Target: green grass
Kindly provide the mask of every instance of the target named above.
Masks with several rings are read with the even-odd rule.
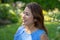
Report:
[[[12,24],[10,25],[0,26],[0,40],[13,40],[14,36],[14,35],[16,31],[20,25],[21,24]],[[59,25],[59,23],[55,22],[45,22],[45,25],[48,31],[49,40],[60,40],[60,36],[57,36],[60,34],[56,34],[57,31],[58,33],[57,28]]]
[[[19,26],[19,24],[12,24],[10,25],[0,26],[0,40],[13,40],[14,36],[14,35],[16,31]]]
[[[50,40],[60,40],[60,36],[58,36],[60,32],[57,30],[60,30],[60,29],[57,29],[58,26],[59,28],[59,23],[57,22],[45,22],[45,25],[48,31],[48,35]],[[57,32],[58,32],[58,33],[57,34]]]

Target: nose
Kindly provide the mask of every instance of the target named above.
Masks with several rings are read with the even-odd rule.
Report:
[[[22,18],[25,19],[25,14],[22,14]]]

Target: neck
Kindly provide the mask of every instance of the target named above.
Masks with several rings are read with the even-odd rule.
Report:
[[[29,34],[30,34],[36,30],[38,29],[33,25],[28,25],[30,26],[25,26],[25,31]]]

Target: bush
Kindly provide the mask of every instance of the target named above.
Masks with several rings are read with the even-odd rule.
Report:
[[[14,11],[12,6],[8,4],[0,4],[0,19],[4,20],[8,20],[12,23],[14,23],[18,22],[18,15],[16,15],[15,11]]]

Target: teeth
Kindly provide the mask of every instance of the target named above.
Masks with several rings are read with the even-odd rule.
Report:
[[[23,22],[26,22],[26,20],[23,20]]]

